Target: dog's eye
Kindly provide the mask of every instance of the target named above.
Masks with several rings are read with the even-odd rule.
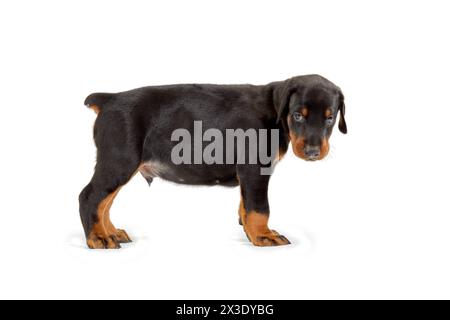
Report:
[[[303,123],[305,120],[305,118],[300,113],[296,112],[294,113],[293,114],[293,119],[297,122]]]
[[[325,120],[327,126],[331,126],[333,124],[334,120],[333,116],[330,116],[326,118],[326,122]]]

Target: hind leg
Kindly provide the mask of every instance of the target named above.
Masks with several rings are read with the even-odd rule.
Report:
[[[104,222],[107,233],[113,235],[117,239],[119,243],[129,243],[133,241],[131,239],[125,230],[120,229],[116,229],[110,219],[110,210],[114,200],[120,190],[120,188],[111,196],[111,200],[105,210],[104,217]]]
[[[90,183],[84,189],[81,193],[79,198],[80,204],[80,214],[86,237],[88,247],[92,249],[116,249],[120,248],[120,243],[129,242],[130,238],[125,231],[115,228],[111,222],[109,212],[114,199],[121,188],[133,177],[137,170],[139,165],[138,158],[126,153],[118,154],[108,151],[112,149],[101,149],[98,153],[95,172]]]

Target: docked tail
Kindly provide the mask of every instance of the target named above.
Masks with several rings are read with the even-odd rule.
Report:
[[[95,93],[88,96],[85,101],[85,105],[89,108],[93,110],[98,114],[102,109],[104,105],[108,103],[115,95],[116,94],[104,93]]]

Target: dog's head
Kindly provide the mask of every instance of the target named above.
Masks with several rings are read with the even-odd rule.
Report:
[[[318,75],[311,75],[292,78],[284,82],[276,84],[274,92],[274,103],[278,118],[278,121],[282,121],[289,131],[289,134],[295,155],[305,160],[311,161],[320,160],[326,157],[329,151],[329,140],[339,112],[340,115],[338,127],[341,132],[347,134],[347,128],[345,118],[345,110],[344,97],[340,89],[328,80]]]

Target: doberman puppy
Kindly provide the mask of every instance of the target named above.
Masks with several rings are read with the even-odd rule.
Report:
[[[173,133],[180,129],[195,135],[195,122],[201,121],[203,129],[214,129],[216,133],[225,133],[228,129],[257,130],[270,130],[278,133],[276,160],[281,159],[287,151],[290,142],[296,156],[309,161],[321,160],[328,155],[330,137],[339,113],[338,128],[342,133],[346,133],[344,96],[339,88],[327,79],[318,75],[308,75],[260,86],[246,85],[203,85],[193,84],[147,87],[115,94],[97,93],[90,95],[84,103],[98,114],[94,128],[94,138],[97,148],[97,162],[92,179],[79,196],[81,218],[89,249],[118,249],[121,243],[132,242],[125,230],[115,228],[110,219],[110,209],[114,199],[122,187],[139,171],[150,183],[156,177],[183,184],[204,185],[241,186],[241,199],[239,210],[240,221],[249,240],[256,246],[275,246],[290,244],[287,238],[268,228],[269,213],[268,190],[270,174],[261,174],[261,168],[265,165],[259,160],[255,163],[247,163],[216,161],[212,163],[197,162],[173,163],[173,152],[176,142],[173,138]],[[236,161],[236,146],[231,147],[219,141],[224,147],[223,153],[230,151]],[[193,155],[194,151],[187,147],[182,157]],[[246,151],[251,151],[252,143],[244,143]],[[199,146],[204,147],[206,141],[201,141]]]

